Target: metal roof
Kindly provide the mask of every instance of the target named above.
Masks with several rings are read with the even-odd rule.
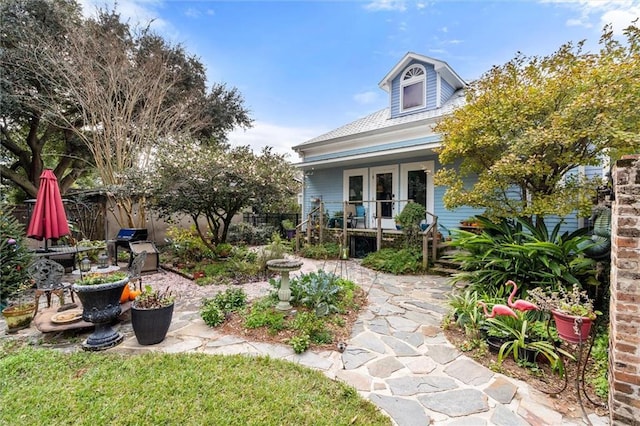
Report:
[[[382,131],[400,125],[424,120],[437,118],[448,114],[465,103],[464,90],[460,89],[455,92],[450,99],[439,108],[429,110],[422,112],[405,115],[394,118],[390,118],[390,108],[385,108],[345,125],[297,145],[292,148],[296,151],[300,151],[309,146],[323,142],[331,141],[335,139],[358,135],[369,132]]]

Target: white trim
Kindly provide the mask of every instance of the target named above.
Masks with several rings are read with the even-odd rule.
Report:
[[[369,177],[370,181],[369,190],[369,200],[373,200],[368,210],[373,213],[369,215],[370,219],[370,228],[377,228],[377,218],[375,217],[376,209],[375,203],[372,203],[377,199],[375,181],[377,174],[388,173],[392,173],[392,188],[393,192],[391,196],[396,199],[398,198],[398,167],[398,164],[388,165],[369,168]],[[382,218],[382,229],[395,229],[395,222],[394,217],[399,213],[397,207],[392,203],[392,210],[390,218]]]
[[[442,83],[441,85],[442,78],[440,72],[436,72],[436,108],[440,108],[441,106],[441,98],[442,96],[441,89]]]
[[[369,196],[369,168],[363,167],[365,168],[344,170],[342,173],[342,201],[349,201],[349,178],[352,176],[362,176],[362,201],[367,201]],[[369,227],[369,219],[371,216],[371,208],[369,203],[363,203],[365,210],[364,225],[365,229]]]
[[[403,71],[400,77],[400,83],[399,87],[400,93],[399,101],[400,99],[399,111],[402,113],[410,112],[416,110],[423,109],[426,107],[427,77],[426,79],[427,73],[425,67],[420,64],[412,64]],[[404,107],[404,90],[405,88],[422,82],[422,89],[421,104],[419,105],[407,108]],[[419,75],[415,75],[407,79],[403,78],[406,74],[416,68],[417,68],[423,72]]]

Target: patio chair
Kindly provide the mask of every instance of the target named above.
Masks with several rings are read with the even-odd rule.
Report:
[[[38,309],[40,296],[45,295],[47,300],[47,307],[51,307],[51,294],[58,296],[61,306],[65,304],[64,299],[64,293],[67,289],[70,294],[72,302],[76,302],[72,288],[72,283],[62,281],[65,270],[62,265],[50,259],[42,257],[34,261],[27,269],[28,275],[35,281],[36,287],[35,294],[36,314]]]
[[[358,222],[362,222],[364,228],[366,228],[366,210],[363,205],[359,205],[349,204],[346,211],[347,217],[348,222],[351,228],[358,228]]]
[[[139,288],[142,292],[142,269],[145,263],[147,256],[147,251],[143,251],[136,254],[131,263],[128,269],[129,279],[131,281],[138,280]]]

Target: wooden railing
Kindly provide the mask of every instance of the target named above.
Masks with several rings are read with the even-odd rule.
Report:
[[[312,242],[312,235],[314,226],[318,231],[318,240],[320,244],[324,241],[325,215],[325,202],[320,201],[318,206],[316,207],[307,214],[307,219],[300,223],[296,227],[296,251],[300,251],[300,239],[303,230],[306,230],[306,238],[308,242]],[[436,260],[438,247],[438,216],[426,211],[425,220],[429,224],[425,230],[421,232],[423,242],[422,246],[423,262],[423,268],[428,271],[429,258]],[[393,199],[391,200],[369,200],[347,201],[343,201],[342,240],[342,247],[348,247],[348,229],[354,229],[348,227],[349,219],[345,212],[349,210],[349,205],[357,204],[370,205],[375,203],[376,207],[375,211],[368,212],[368,214],[375,214],[375,212],[381,212],[383,204],[388,203],[413,202],[413,200],[401,200]],[[376,220],[376,242],[377,250],[381,250],[383,238],[382,215],[374,216]],[[429,241],[431,241],[431,250],[429,250]],[[367,215],[363,220],[367,223]],[[431,222],[428,218],[432,218]]]

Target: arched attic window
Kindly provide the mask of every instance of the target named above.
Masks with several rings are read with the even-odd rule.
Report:
[[[402,77],[401,84],[401,110],[404,111],[416,109],[424,107],[426,102],[426,76],[425,69],[419,65],[413,65],[405,71]]]

